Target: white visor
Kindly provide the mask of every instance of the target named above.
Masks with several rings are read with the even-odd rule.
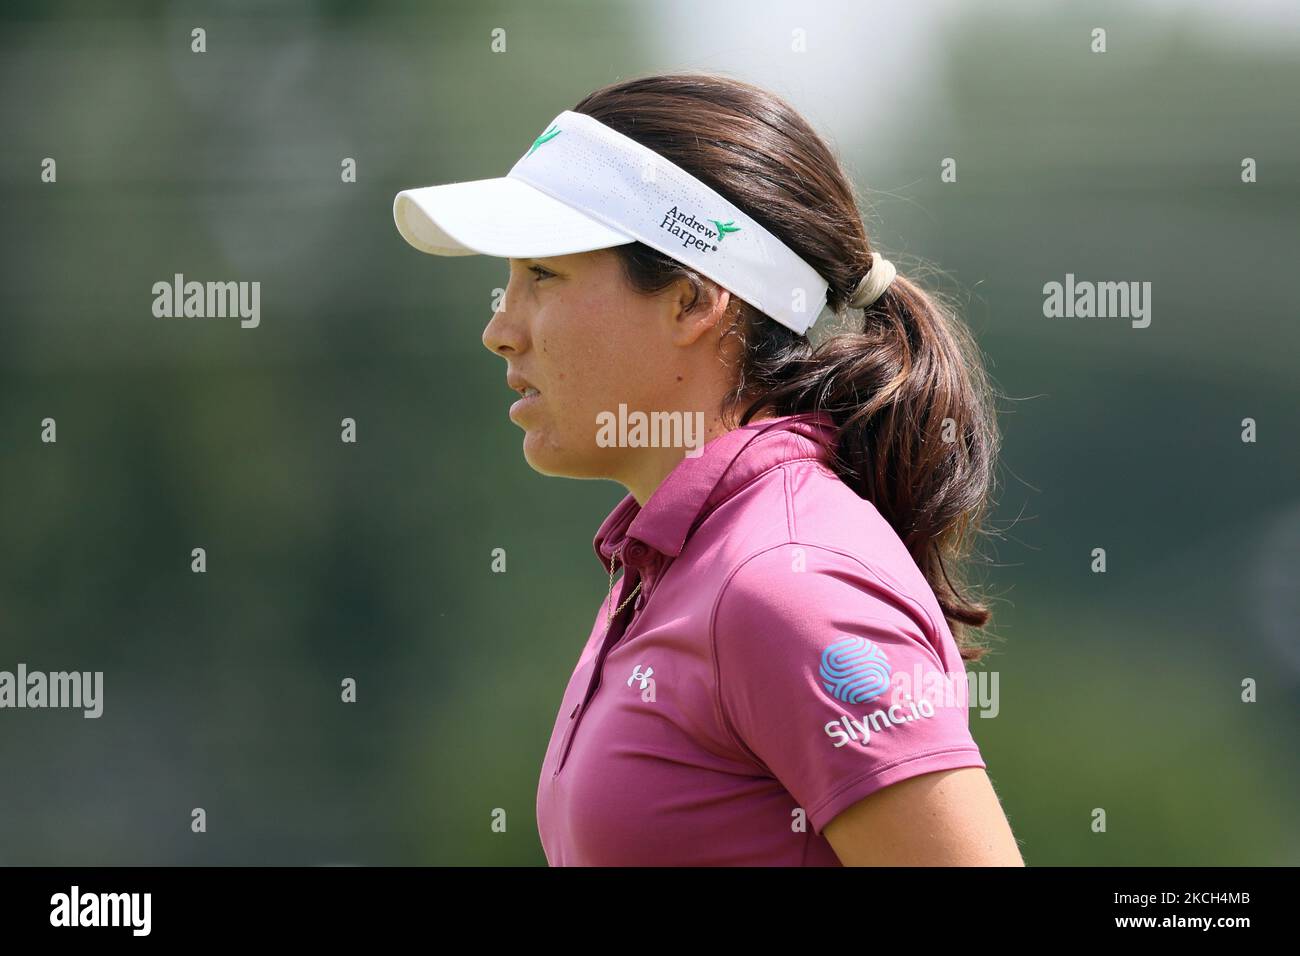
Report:
[[[393,212],[398,231],[414,248],[429,254],[449,256],[480,254],[506,258],[537,258],[589,251],[639,241],[700,272],[771,318],[803,335],[824,308],[829,283],[785,244],[711,188],[669,160],[589,116],[566,110],[556,117],[505,177],[404,189],[395,196]]]

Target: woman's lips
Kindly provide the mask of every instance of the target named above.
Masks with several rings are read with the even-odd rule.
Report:
[[[509,413],[512,418],[520,411],[530,408],[541,400],[541,392],[533,392],[516,400],[510,407]]]

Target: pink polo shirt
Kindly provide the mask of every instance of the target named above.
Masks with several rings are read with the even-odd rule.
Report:
[[[610,603],[603,603],[565,691],[540,774],[536,806],[541,842],[550,865],[626,866],[841,865],[821,831],[837,814],[873,792],[909,777],[951,768],[986,766],[969,730],[964,664],[931,589],[901,541],[877,510],[840,480],[826,462],[834,428],[828,415],[807,413],[755,422],[712,439],[698,457],[683,458],[642,508],[628,495],[603,522],[593,544],[607,575],[620,550],[626,569]],[[607,612],[617,608],[640,580],[643,592],[604,631]]]

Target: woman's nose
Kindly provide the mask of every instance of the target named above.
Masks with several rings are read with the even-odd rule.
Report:
[[[525,352],[529,335],[527,317],[520,308],[508,309],[508,303],[511,298],[511,290],[509,284],[502,294],[494,309],[493,314],[483,331],[482,340],[485,348],[497,355],[514,354]]]
[[[492,317],[487,324],[482,334],[482,342],[487,349],[495,354],[499,354],[501,343],[498,332],[497,325],[500,312],[494,311]]]
[[[503,306],[494,311],[483,332],[482,339],[484,345],[487,349],[495,354],[502,354],[506,351],[517,348],[518,331],[511,328],[511,323],[506,315],[503,301]]]

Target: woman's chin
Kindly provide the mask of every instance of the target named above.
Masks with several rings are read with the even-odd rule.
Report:
[[[533,470],[546,475],[564,475],[563,453],[547,440],[543,429],[536,426],[530,427],[523,426],[525,433],[522,448],[525,460]]]
[[[522,448],[525,460],[534,471],[547,476],[579,478],[596,478],[605,476],[606,470],[603,466],[607,464],[597,456],[593,457],[590,451],[583,453],[575,453],[572,448],[556,442],[543,428],[534,426],[526,428]]]

